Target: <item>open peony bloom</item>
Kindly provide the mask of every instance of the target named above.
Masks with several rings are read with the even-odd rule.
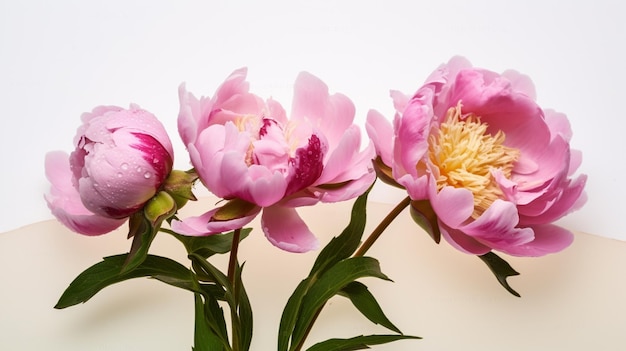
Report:
[[[367,120],[367,131],[375,145],[382,167],[391,169],[389,177],[406,189],[412,200],[428,200],[437,216],[441,235],[456,248],[468,253],[482,255],[493,249],[517,256],[538,256],[562,250],[573,241],[571,232],[550,223],[580,207],[585,201],[584,189],[586,175],[571,178],[581,161],[581,153],[570,149],[569,142],[572,135],[566,115],[550,110],[544,110],[536,104],[533,84],[528,77],[510,70],[501,74],[473,67],[463,58],[455,57],[435,71],[412,97],[393,90],[391,94],[397,112],[393,128],[378,111],[370,111]]]
[[[172,169],[173,161],[173,151],[170,139],[161,123],[150,113],[133,105],[128,110],[112,106],[102,106],[82,115],[83,124],[78,130],[74,142],[76,149],[69,155],[61,151],[47,153],[45,163],[46,175],[52,185],[50,193],[45,196],[48,205],[55,217],[71,230],[88,235],[100,235],[115,229],[125,222],[126,218],[143,207],[144,203],[153,197]]]
[[[352,101],[342,94],[329,95],[327,86],[319,79],[307,73],[302,73],[297,77],[290,120],[281,105],[272,99],[264,100],[249,92],[249,84],[246,80],[247,69],[243,68],[233,72],[219,88],[213,97],[198,99],[186,91],[184,85],[180,88],[180,111],[178,124],[181,137],[189,152],[191,161],[204,185],[217,196],[230,201],[223,206],[200,216],[172,222],[173,229],[180,233],[190,235],[207,235],[242,227],[262,212],[262,229],[271,243],[284,250],[295,252],[304,252],[318,247],[317,240],[293,207],[312,205],[320,202],[332,202],[350,199],[362,194],[371,184],[375,178],[370,162],[375,154],[372,146],[360,152],[361,136],[359,128],[353,124],[355,109]]]

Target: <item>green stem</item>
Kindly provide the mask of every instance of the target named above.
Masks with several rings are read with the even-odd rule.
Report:
[[[234,231],[231,247],[227,275],[232,287],[233,298],[236,306],[231,306],[232,339],[232,346],[234,351],[240,350],[240,322],[238,312],[239,296],[238,292],[239,288],[237,285],[236,272],[238,262],[237,261],[238,248],[241,234],[241,228]]]
[[[383,219],[357,251],[354,255],[354,257],[358,257],[363,256],[367,252],[380,236],[384,231],[399,214],[407,207],[408,207],[411,201],[410,197],[406,197],[391,210],[387,216]]]
[[[321,312],[324,306],[323,304],[316,312],[304,333],[299,344],[297,345],[295,349],[292,350],[297,351],[301,351],[302,347],[303,347],[304,343],[312,329],[313,326]]]

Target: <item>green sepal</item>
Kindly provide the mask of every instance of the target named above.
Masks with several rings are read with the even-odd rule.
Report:
[[[393,176],[392,168],[385,164],[380,156],[373,160],[373,167],[378,179],[387,184],[401,189],[405,189],[403,186],[396,182]]]
[[[189,171],[172,170],[163,184],[163,190],[170,194],[176,202],[178,209],[182,208],[188,200],[196,201],[197,200],[192,191],[193,185],[198,178],[197,173],[193,169]]]
[[[488,266],[499,282],[508,292],[517,297],[521,297],[521,295],[514,290],[508,283],[506,279],[510,276],[515,276],[520,274],[512,268],[506,261],[494,253],[489,251],[488,253],[477,256]]]
[[[60,309],[86,302],[101,290],[110,285],[133,278],[144,277],[152,277],[171,285],[193,291],[197,291],[194,275],[190,270],[174,260],[164,257],[152,255],[148,255],[143,262],[134,269],[126,273],[121,273],[122,266],[126,260],[127,254],[106,257],[100,262],[90,267],[77,276],[70,284],[54,307]]]
[[[229,201],[218,209],[214,214],[211,220],[218,221],[227,221],[242,218],[250,215],[253,211],[258,210],[258,206],[254,204],[238,198],[236,198]]]
[[[171,195],[164,191],[160,191],[145,204],[143,211],[146,218],[150,223],[153,228],[160,226],[163,221],[175,214],[178,208],[175,200]]]
[[[319,188],[325,190],[337,190],[342,188],[352,183],[352,180],[348,180],[350,181],[339,182],[341,183],[329,183],[317,185],[316,188]]]
[[[379,324],[401,335],[402,333],[388,318],[385,314],[375,298],[364,284],[356,281],[355,281],[348,284],[337,293],[340,295],[349,298],[355,307],[368,319],[375,324]]]
[[[418,200],[420,201],[413,200],[410,204],[410,212],[413,219],[416,223],[426,231],[437,244],[441,241],[441,235],[439,227],[437,215],[428,200]]]
[[[307,349],[307,351],[349,351],[369,349],[371,345],[378,345],[406,339],[421,339],[421,337],[404,335],[370,335],[364,336],[359,336],[347,339],[330,339],[316,344]]]

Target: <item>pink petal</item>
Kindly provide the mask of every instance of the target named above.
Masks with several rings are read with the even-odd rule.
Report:
[[[284,109],[280,103],[272,99],[268,99],[266,102],[268,110],[269,110],[269,116],[273,119],[277,121],[282,125],[287,125],[288,121],[288,119],[286,113]]]
[[[567,174],[569,176],[573,175],[580,166],[582,163],[582,152],[579,150],[574,149],[570,149],[570,161],[569,168]]]
[[[432,108],[430,104],[432,96],[423,96],[421,97],[414,97],[404,111],[400,120],[396,118],[396,136],[394,148],[394,158],[396,161],[395,167],[399,166],[402,168],[401,172],[416,175],[415,167],[422,158],[428,149],[428,140],[433,114]]]
[[[173,157],[163,145],[159,141],[149,134],[137,133],[131,133],[139,142],[130,144],[129,146],[143,152],[142,156],[146,164],[145,170],[149,171],[150,168],[154,170],[154,177],[150,176],[154,181],[157,188],[168,177],[173,165]]]
[[[217,172],[221,167],[226,141],[225,127],[222,125],[212,125],[201,132],[196,143],[187,146],[191,161],[196,170],[199,174],[200,178],[210,191],[219,197],[225,197],[229,195],[229,191],[224,185],[220,176],[220,172]]]
[[[228,97],[228,99],[219,104],[214,105],[210,115],[209,124],[224,124],[229,121],[232,121],[236,118],[247,115],[253,115],[260,116],[264,111],[266,107],[264,101],[259,97],[253,94],[246,92],[242,92],[242,93]]]
[[[86,235],[100,235],[113,231],[124,223],[126,219],[114,219],[103,217],[96,215],[90,211],[83,205],[78,192],[72,185],[72,175],[69,165],[69,157],[66,153],[58,151],[47,153],[45,161],[46,176],[51,183],[51,188],[50,193],[45,195],[46,201],[53,215],[63,224],[70,229],[78,233]]]
[[[407,192],[411,199],[416,200],[422,200],[428,198],[429,194],[429,176],[425,174],[416,177],[410,174],[406,174],[399,177],[396,175],[394,170],[394,176],[396,179],[397,183],[405,187]]]
[[[541,188],[545,184],[555,179],[560,179],[566,176],[569,169],[570,151],[568,143],[561,137],[557,136],[552,141],[534,161],[541,166],[534,172],[521,175],[514,172],[511,179],[518,184],[518,190],[520,193],[527,192],[531,200],[533,198],[532,194],[537,188]]]
[[[523,93],[533,100],[536,100],[536,92],[534,84],[529,76],[520,73],[514,70],[507,70],[502,73],[502,76],[508,79],[510,83],[513,90]]]
[[[369,137],[374,144],[377,153],[382,159],[383,163],[390,166],[393,161],[393,148],[394,132],[391,123],[381,114],[377,111],[371,109],[368,113],[366,123],[366,130]]]
[[[249,174],[251,175],[251,179],[247,184],[247,190],[250,196],[249,200],[242,196],[241,198],[249,201],[263,207],[270,206],[278,202],[285,196],[287,189],[287,182],[285,179],[283,174],[277,171],[270,173],[263,166],[252,165],[249,169]],[[260,171],[258,176],[255,171],[255,170]]]
[[[241,154],[236,152],[229,152],[224,154],[221,166],[218,170],[223,185],[228,191],[231,197],[237,197],[264,207],[273,205],[284,196],[287,184],[282,174],[278,172],[272,172],[263,166],[257,165],[252,165],[248,167],[245,162],[245,154]]]
[[[360,148],[361,138],[360,129],[355,125],[351,125],[345,132],[336,148],[332,150],[327,160],[321,176],[314,184],[339,183],[361,177],[362,175],[371,171],[372,167],[372,160],[375,156],[372,148],[365,149],[365,152],[359,152]]]
[[[376,176],[374,172],[363,175],[361,178],[359,178],[351,181],[347,184],[338,189],[334,190],[328,190],[324,189],[319,191],[321,192],[320,201],[327,203],[337,202],[349,200],[361,195],[370,187],[376,178]]]
[[[247,72],[247,67],[242,67],[232,72],[227,78],[220,86],[217,90],[213,99],[214,105],[219,106],[223,105],[229,100],[236,96],[247,93],[249,89],[249,84],[246,80]]]
[[[574,238],[573,234],[569,231],[555,225],[541,225],[537,226],[533,226],[532,229],[536,238],[532,241],[523,245],[507,247],[499,250],[513,256],[536,257],[558,252],[568,247],[573,242]]]
[[[545,118],[547,124],[551,132],[552,137],[559,135],[564,139],[569,142],[573,135],[569,121],[564,113],[560,113],[550,109],[544,110]]]
[[[518,193],[517,188],[517,183],[512,181],[505,176],[502,170],[498,168],[499,169],[492,169],[491,173],[498,186],[503,193],[505,199],[512,202],[517,204],[517,197]]]
[[[489,132],[494,134],[501,129],[506,135],[506,145],[520,149],[523,155],[529,156],[534,159],[540,156],[550,141],[550,131],[544,120],[541,108],[528,96],[519,92],[513,91],[509,81],[492,72],[476,70],[465,70],[458,73],[447,104],[451,107],[461,100],[464,113],[473,113],[481,117],[481,120],[489,126]]]
[[[188,236],[205,236],[224,232],[241,228],[249,223],[257,216],[261,209],[259,206],[247,216],[227,221],[217,221],[211,220],[219,208],[214,209],[199,216],[194,216],[186,218],[182,220],[172,220],[171,225],[172,230],[180,234]]]
[[[178,92],[179,96],[179,111],[177,123],[179,134],[184,144],[187,145],[194,143],[198,135],[198,131],[205,128],[200,128],[201,117],[204,105],[211,104],[209,99],[198,100],[192,93],[187,92],[185,85],[184,83],[179,86]],[[206,127],[205,123],[202,127]]]
[[[584,189],[587,179],[587,175],[581,175],[574,180],[568,180],[563,182],[559,188],[548,194],[537,199],[532,203],[526,206],[519,206],[520,216],[520,222],[524,225],[531,225],[551,223],[579,208],[585,203],[586,197],[584,193]]]
[[[261,222],[264,233],[270,242],[274,245],[284,250],[298,253],[310,251],[318,248],[319,244],[315,237],[293,208],[280,206],[272,206],[264,209],[263,212]]]
[[[168,135],[164,127],[158,119],[151,113],[142,109],[135,105],[132,105],[128,110],[123,110],[113,113],[101,118],[103,125],[88,128],[96,135],[87,135],[93,141],[101,141],[97,138],[103,136],[102,131],[107,130],[110,134],[122,129],[127,133],[132,134],[142,134],[151,136],[164,148],[171,158],[173,158],[173,148]]]
[[[430,198],[431,204],[440,221],[452,228],[458,228],[470,217],[474,210],[474,205],[473,194],[468,190],[464,188],[456,188],[448,186],[442,188],[439,192],[435,194],[434,185],[431,185]],[[431,183],[435,182],[431,179]]]
[[[320,129],[327,139],[331,150],[337,145],[344,131],[352,124],[355,114],[355,109],[354,105],[350,99],[344,95],[337,93],[333,95],[329,95],[327,85],[318,78],[306,72],[302,72],[298,76],[295,83],[291,119],[299,123],[310,123]]]
[[[394,90],[390,90],[390,97],[392,98],[394,107],[396,111],[402,113],[406,108],[411,99],[411,96],[405,94],[399,91]]]
[[[461,70],[471,68],[472,64],[465,58],[461,56],[454,56],[446,63],[441,65],[426,79],[425,84],[438,84],[440,85],[448,82],[449,80],[454,78]]]
[[[503,250],[513,246],[518,246],[532,241],[534,237],[532,229],[528,228],[518,228],[519,218],[516,206],[511,202],[500,200],[496,200],[482,215],[470,223],[459,228],[466,234],[472,237],[485,245],[498,250]]]
[[[459,230],[451,228],[440,222],[439,226],[441,234],[448,243],[455,248],[460,251],[468,254],[481,255],[485,254],[491,251],[491,248],[482,244],[478,241]]]

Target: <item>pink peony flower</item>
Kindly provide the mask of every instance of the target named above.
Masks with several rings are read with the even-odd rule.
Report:
[[[587,176],[571,177],[581,162],[581,152],[570,149],[569,142],[572,135],[568,120],[563,114],[543,109],[536,104],[533,84],[528,77],[513,71],[507,71],[502,74],[472,67],[465,58],[455,57],[435,71],[412,97],[393,90],[391,94],[396,112],[393,128],[376,110],[368,112],[367,129],[382,163],[391,168],[391,178],[406,189],[412,200],[429,200],[438,218],[439,228],[445,239],[455,247],[467,253],[482,255],[493,249],[517,256],[538,256],[562,250],[573,241],[571,232],[550,223],[583,205],[586,199],[583,190]]]
[[[124,223],[126,218],[143,207],[144,203],[153,197],[172,169],[173,161],[173,149],[167,133],[159,121],[150,113],[132,105],[129,110],[111,106],[102,106],[82,115],[83,124],[78,130],[74,141],[76,148],[69,156],[64,152],[59,151],[48,153],[45,161],[46,175],[52,185],[50,193],[45,198],[54,216],[67,227],[79,233],[89,235],[100,235],[115,229]]]
[[[363,193],[376,178],[371,166],[374,150],[371,146],[360,152],[361,135],[359,128],[353,124],[355,109],[352,103],[346,96],[339,94],[329,95],[327,86],[317,78],[307,73],[301,73],[295,83],[293,104],[290,120],[281,104],[271,99],[266,101],[249,92],[249,84],[246,80],[247,69],[243,68],[233,72],[219,88],[213,98],[198,99],[186,91],[183,84],[180,89],[179,133],[190,154],[191,161],[204,185],[217,196],[232,201],[201,216],[172,222],[173,229],[186,235],[207,235],[241,227],[249,222],[262,211],[262,229],[271,243],[284,250],[295,252],[304,252],[318,247],[317,240],[296,212],[295,207],[351,199]],[[235,209],[235,214],[224,216],[226,209]]]

